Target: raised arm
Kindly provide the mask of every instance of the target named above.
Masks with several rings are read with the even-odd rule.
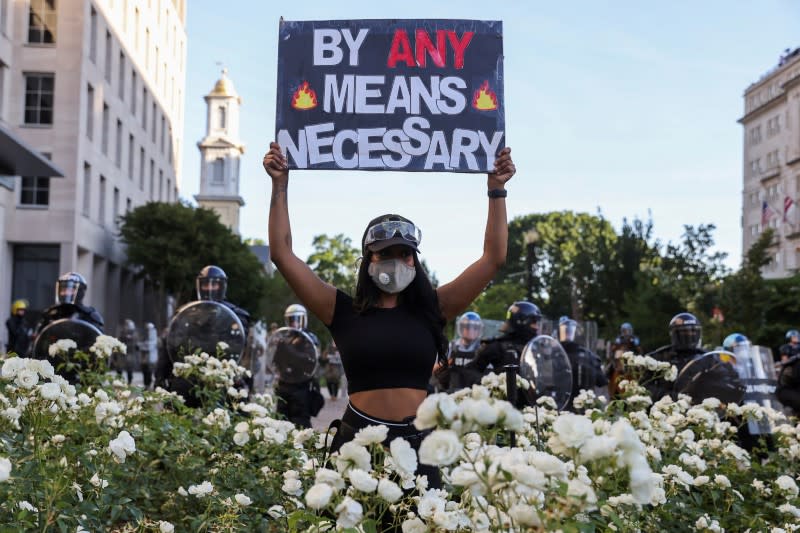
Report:
[[[447,320],[454,318],[466,309],[489,283],[506,260],[508,240],[508,229],[505,197],[489,197],[488,214],[482,256],[451,282],[440,287],[437,292],[442,312]],[[487,185],[489,191],[496,190],[505,191],[505,185],[516,172],[510,153],[511,149],[507,146],[499,153],[494,165],[494,172],[488,174]]]
[[[292,249],[292,241],[287,199],[288,181],[288,167],[279,145],[273,141],[263,160],[263,166],[272,180],[272,188],[268,224],[268,234],[271,259],[302,303],[325,324],[330,324],[333,318],[336,298],[336,289],[319,278],[308,265],[295,255]]]

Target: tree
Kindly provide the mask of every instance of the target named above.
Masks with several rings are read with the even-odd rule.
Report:
[[[150,202],[121,216],[120,236],[127,249],[128,263],[136,269],[140,278],[145,278],[154,284],[159,293],[159,302],[163,302],[167,294],[173,295],[179,305],[194,298],[195,278],[204,265],[213,264],[221,267],[229,277],[227,298],[246,309],[255,316],[261,316],[259,305],[266,289],[266,277],[262,266],[246,245],[229,228],[222,224],[214,211],[202,208],[195,208],[185,203]],[[167,317],[162,317],[160,305],[154,312],[157,323],[164,324]]]
[[[322,280],[336,287],[349,294],[354,295],[357,269],[357,261],[360,256],[360,250],[354,247],[350,238],[340,234],[330,237],[325,234],[314,236],[312,243],[314,251],[308,258],[306,262]]]

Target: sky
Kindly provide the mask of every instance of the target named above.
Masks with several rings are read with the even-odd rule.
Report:
[[[266,239],[270,182],[260,162],[275,132],[278,24],[281,15],[287,20],[449,18],[503,21],[506,140],[518,172],[508,185],[508,218],[532,213],[565,210],[603,214],[618,230],[625,219],[652,217],[655,236],[663,242],[680,240],[684,225],[714,224],[717,249],[729,254],[727,265],[735,270],[741,262],[742,127],[736,122],[743,114],[743,90],[776,65],[783,50],[800,46],[800,3],[795,0],[744,0],[647,2],[635,1],[596,2],[480,1],[335,2],[315,0],[288,2],[191,0],[187,16],[187,72],[181,196],[192,201],[199,188],[200,156],[196,144],[206,132],[206,104],[202,97],[213,88],[223,63],[242,100],[240,138],[247,148],[241,163],[240,192],[246,203],[240,214],[241,236]],[[422,229],[421,254],[441,282],[450,281],[481,255],[487,207],[485,174],[405,173],[306,170],[290,172],[289,205],[295,253],[304,260],[311,254],[313,236],[343,234],[358,244],[367,221],[382,213],[401,213]]]

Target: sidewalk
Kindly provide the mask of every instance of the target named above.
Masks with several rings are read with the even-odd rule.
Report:
[[[327,430],[331,421],[341,417],[347,405],[348,401],[344,395],[344,391],[340,390],[338,398],[331,399],[328,392],[327,388],[323,387],[321,390],[322,394],[325,399],[325,403],[317,417],[312,417],[311,421],[313,429],[323,432]]]

